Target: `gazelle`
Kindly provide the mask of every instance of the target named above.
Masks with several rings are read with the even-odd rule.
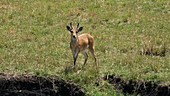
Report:
[[[75,28],[74,26],[73,28],[72,23],[71,21],[70,26],[66,26],[67,30],[70,31],[71,35],[70,49],[71,49],[74,61],[74,66],[75,68],[77,58],[79,53],[81,52],[84,56],[85,58],[83,68],[86,63],[88,58],[87,49],[89,49],[89,50],[93,56],[95,60],[96,68],[98,67],[98,66],[94,52],[94,39],[91,35],[86,33],[84,34],[78,35],[79,32],[83,30],[83,27],[79,27],[79,22]]]

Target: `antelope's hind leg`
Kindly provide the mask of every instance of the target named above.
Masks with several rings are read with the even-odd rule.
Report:
[[[96,68],[98,68],[98,65],[96,57],[94,52],[94,48],[92,47],[93,48],[89,48],[89,52],[90,51],[92,55],[95,60]]]
[[[88,59],[88,56],[87,51],[86,53],[85,51],[81,53],[84,55],[85,59],[83,66],[84,67]]]

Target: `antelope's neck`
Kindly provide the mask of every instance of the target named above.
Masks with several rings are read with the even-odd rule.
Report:
[[[77,39],[71,38],[70,47],[74,48],[75,47],[78,45],[78,37]]]

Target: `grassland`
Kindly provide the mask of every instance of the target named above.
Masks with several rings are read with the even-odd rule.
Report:
[[[170,0],[91,0],[39,0],[1,0],[0,5],[0,72],[16,74],[30,74],[46,76],[49,75],[55,75],[67,80],[71,80],[85,88],[88,96],[105,96],[110,95],[114,96],[118,95],[108,83],[102,80],[101,77],[107,74],[114,74],[129,79],[149,80],[160,81],[164,84],[170,84],[170,56],[169,52],[170,44]],[[65,26],[71,22],[79,22],[84,28],[83,33],[87,32],[93,35],[95,39],[95,48],[97,57],[99,62],[100,70],[97,75],[94,69],[94,61],[91,55],[84,70],[79,73],[73,71],[65,75],[65,68],[73,64],[73,61],[70,49],[69,50],[70,35]],[[141,55],[141,50],[149,48],[160,51],[164,45],[166,49],[166,54],[164,57],[156,56],[151,56]],[[77,62],[77,67],[80,68],[83,64],[84,59],[82,55],[79,55]],[[99,87],[94,83],[99,80]]]

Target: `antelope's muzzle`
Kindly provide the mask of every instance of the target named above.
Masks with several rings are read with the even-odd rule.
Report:
[[[73,38],[76,39],[76,37],[77,36],[73,35]]]

